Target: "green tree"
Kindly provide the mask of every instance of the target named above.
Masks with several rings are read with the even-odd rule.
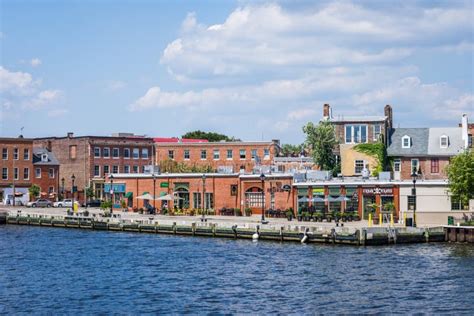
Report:
[[[327,121],[323,121],[316,125],[310,122],[303,127],[303,131],[306,135],[306,146],[310,148],[314,162],[323,170],[328,170],[335,171],[336,163],[336,158],[333,151],[334,147],[337,143],[335,135],[335,131],[333,125]]]
[[[88,186],[90,187],[87,187],[85,191],[86,199],[88,200],[92,199],[95,195],[95,193],[92,187]]]
[[[299,156],[302,151],[304,147],[303,143],[299,145],[283,144],[281,147],[280,155],[284,157],[294,157]]]
[[[35,184],[33,184],[28,190],[31,197],[36,198],[39,196],[40,192],[40,190],[41,190],[39,186]]]
[[[226,136],[226,135],[213,132],[206,132],[198,130],[195,131],[188,132],[180,137],[183,137],[181,138],[196,139],[205,139],[209,141],[209,142],[230,141],[238,141],[240,140],[233,137]]]
[[[451,158],[449,166],[448,165],[447,170],[449,185],[449,190],[453,196],[459,199],[463,205],[468,205],[470,199],[474,199],[474,152],[465,151],[465,152],[456,156]]]

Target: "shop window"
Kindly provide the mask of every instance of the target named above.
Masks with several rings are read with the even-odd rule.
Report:
[[[202,194],[199,192],[194,192],[193,195],[193,208],[199,209],[203,206],[201,206]]]
[[[409,195],[408,198],[408,204],[407,206],[408,210],[416,210],[416,196],[412,195]]]

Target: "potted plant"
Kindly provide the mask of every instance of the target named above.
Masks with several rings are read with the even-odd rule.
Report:
[[[314,217],[315,221],[322,221],[323,219],[323,213],[318,211],[319,212],[315,212]]]
[[[143,214],[144,210],[143,208],[139,208],[138,211],[139,214]]]
[[[245,208],[245,215],[247,216],[251,216],[252,214],[252,212],[250,208]]]
[[[237,216],[242,216],[242,213],[240,208],[235,208],[234,211],[234,215]]]
[[[292,220],[294,216],[293,210],[294,209],[290,208],[286,210],[286,216],[288,221],[292,221]]]
[[[89,215],[89,211],[86,209],[83,213],[84,216],[88,217]]]

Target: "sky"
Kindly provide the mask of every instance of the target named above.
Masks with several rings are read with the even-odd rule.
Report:
[[[119,132],[131,132],[139,135],[173,137],[197,129],[221,133],[248,141],[278,139],[283,143],[299,144],[305,140],[302,128],[307,122],[318,122],[322,117],[323,103],[330,103],[334,115],[382,115],[385,104],[393,105],[395,127],[424,127],[457,126],[464,112],[474,122],[474,1],[218,1],[124,1],[52,1],[0,0],[0,137],[15,137],[22,133],[26,137],[65,136],[68,131],[80,135],[108,135]]]

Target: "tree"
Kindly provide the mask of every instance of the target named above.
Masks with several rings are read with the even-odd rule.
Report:
[[[206,132],[198,130],[194,131],[188,132],[180,137],[184,138],[193,139],[205,139],[209,141],[209,142],[230,141],[239,141],[239,139],[235,139],[234,137],[230,137],[225,135],[213,132]]]
[[[316,125],[310,122],[303,127],[303,131],[306,135],[306,145],[311,149],[311,153],[314,161],[320,168],[322,170],[333,170],[336,166],[336,158],[333,151],[334,147],[337,143],[335,135],[335,131],[333,125],[327,121],[323,121]]]
[[[303,150],[304,149],[304,145],[302,144],[298,145],[284,144],[281,146],[281,150],[280,152],[281,156],[286,157],[298,157]]]
[[[39,196],[40,192],[40,190],[41,190],[39,186],[35,184],[34,184],[28,189],[30,196],[34,197],[32,198],[37,198]]]
[[[92,187],[88,186],[90,187],[87,187],[85,191],[86,199],[89,200],[95,196],[95,193]]]
[[[451,158],[449,166],[448,165],[447,170],[449,185],[449,190],[454,197],[460,200],[463,205],[468,205],[470,199],[474,199],[474,152],[465,151],[465,152],[456,156]]]

